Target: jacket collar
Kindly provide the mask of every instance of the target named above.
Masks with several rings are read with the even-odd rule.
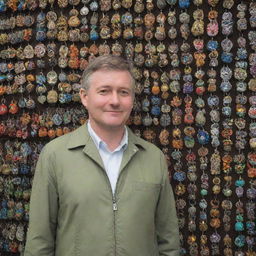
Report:
[[[70,136],[68,141],[67,146],[68,149],[72,149],[83,146],[87,146],[91,145],[91,142],[93,142],[87,128],[87,123],[83,124],[85,125],[80,126],[80,127],[69,134]],[[136,136],[130,129],[130,128],[127,127],[128,131],[128,147],[133,145],[139,148],[146,149],[145,141]]]
[[[67,148],[69,149],[73,149],[78,147],[85,146],[88,142],[90,138],[90,136],[88,132],[87,126],[88,125],[84,124],[77,129],[73,131],[69,134],[69,139],[67,144]]]
[[[85,124],[69,134],[70,136],[67,144],[67,148],[71,150],[80,147],[84,147],[83,152],[98,164],[103,169],[104,169],[104,165],[101,158],[98,150],[95,144],[88,131],[87,124],[86,122]],[[131,159],[140,149],[145,150],[146,148],[146,142],[135,135],[134,135],[132,131],[128,128],[128,145],[124,153],[122,161],[120,168],[120,172],[124,169]]]

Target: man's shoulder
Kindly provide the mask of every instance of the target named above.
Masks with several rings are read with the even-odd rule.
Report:
[[[139,152],[138,157],[139,161],[143,163],[144,168],[142,169],[146,171],[145,175],[153,175],[150,177],[156,177],[157,174],[160,176],[157,176],[160,179],[162,179],[163,171],[165,172],[166,170],[166,160],[164,154],[161,149],[152,143],[147,141],[142,138],[139,137],[132,133],[132,140],[135,145],[139,148]]]
[[[68,133],[54,139],[47,143],[44,147],[44,151],[51,152],[61,151],[66,150],[69,148],[70,141],[72,141],[72,137],[74,137],[74,138],[79,136],[79,133],[83,126],[81,126]]]
[[[153,152],[151,151],[155,152],[153,153],[162,152],[157,146],[150,142],[149,142],[142,138],[134,134],[130,128],[129,136],[131,136],[131,138],[134,144],[142,148],[146,151]]]
[[[49,152],[58,150],[62,150],[67,147],[66,146],[69,140],[71,135],[72,134],[68,133],[64,135],[63,135],[52,140],[45,145],[43,149],[45,150],[43,151],[49,151]],[[72,133],[74,131],[70,132]]]

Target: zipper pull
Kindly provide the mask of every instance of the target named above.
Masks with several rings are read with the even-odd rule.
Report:
[[[117,205],[116,201],[113,201],[113,211],[117,211]]]

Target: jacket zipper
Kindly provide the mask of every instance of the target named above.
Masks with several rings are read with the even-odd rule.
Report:
[[[118,209],[118,207],[116,199],[117,190],[119,181],[121,174],[121,172],[120,172],[117,180],[115,189],[114,193],[112,192],[113,213],[114,221],[114,256],[118,255],[117,254],[117,249],[116,232],[116,213]],[[110,185],[110,182],[109,183]]]
[[[107,174],[106,173],[105,169],[104,171],[105,175],[112,195],[112,203],[113,215],[114,237],[114,256],[116,256],[117,255],[116,250],[116,213],[115,213],[117,210],[118,209],[116,199],[116,189],[115,192],[113,193],[110,181]],[[116,184],[116,188],[117,188],[117,182],[118,184],[119,176]],[[119,175],[120,176],[121,172]]]
[[[115,199],[113,197],[113,210],[114,212],[117,211],[117,204]]]
[[[117,209],[117,204],[115,196],[115,194],[113,194],[113,199],[112,197],[113,203],[113,212],[114,228],[114,255],[116,256],[116,212],[118,208]]]
[[[120,178],[123,171],[121,170],[118,176],[115,189],[114,193],[112,192],[113,207],[114,223],[114,239],[115,243],[113,244],[115,244],[114,249],[115,247],[114,252],[114,256],[118,255],[117,254],[117,247],[116,243],[117,245],[116,236],[116,213],[118,209],[118,207],[116,199],[117,191]],[[110,185],[110,180],[109,183]]]

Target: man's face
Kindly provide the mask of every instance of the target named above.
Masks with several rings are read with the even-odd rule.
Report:
[[[133,105],[133,97],[132,80],[129,71],[99,70],[98,70],[91,75],[89,79],[89,90],[81,89],[80,91],[80,95],[82,103],[87,109],[89,114],[89,118],[92,126],[95,130],[110,130],[123,129],[124,126],[131,112]]]

